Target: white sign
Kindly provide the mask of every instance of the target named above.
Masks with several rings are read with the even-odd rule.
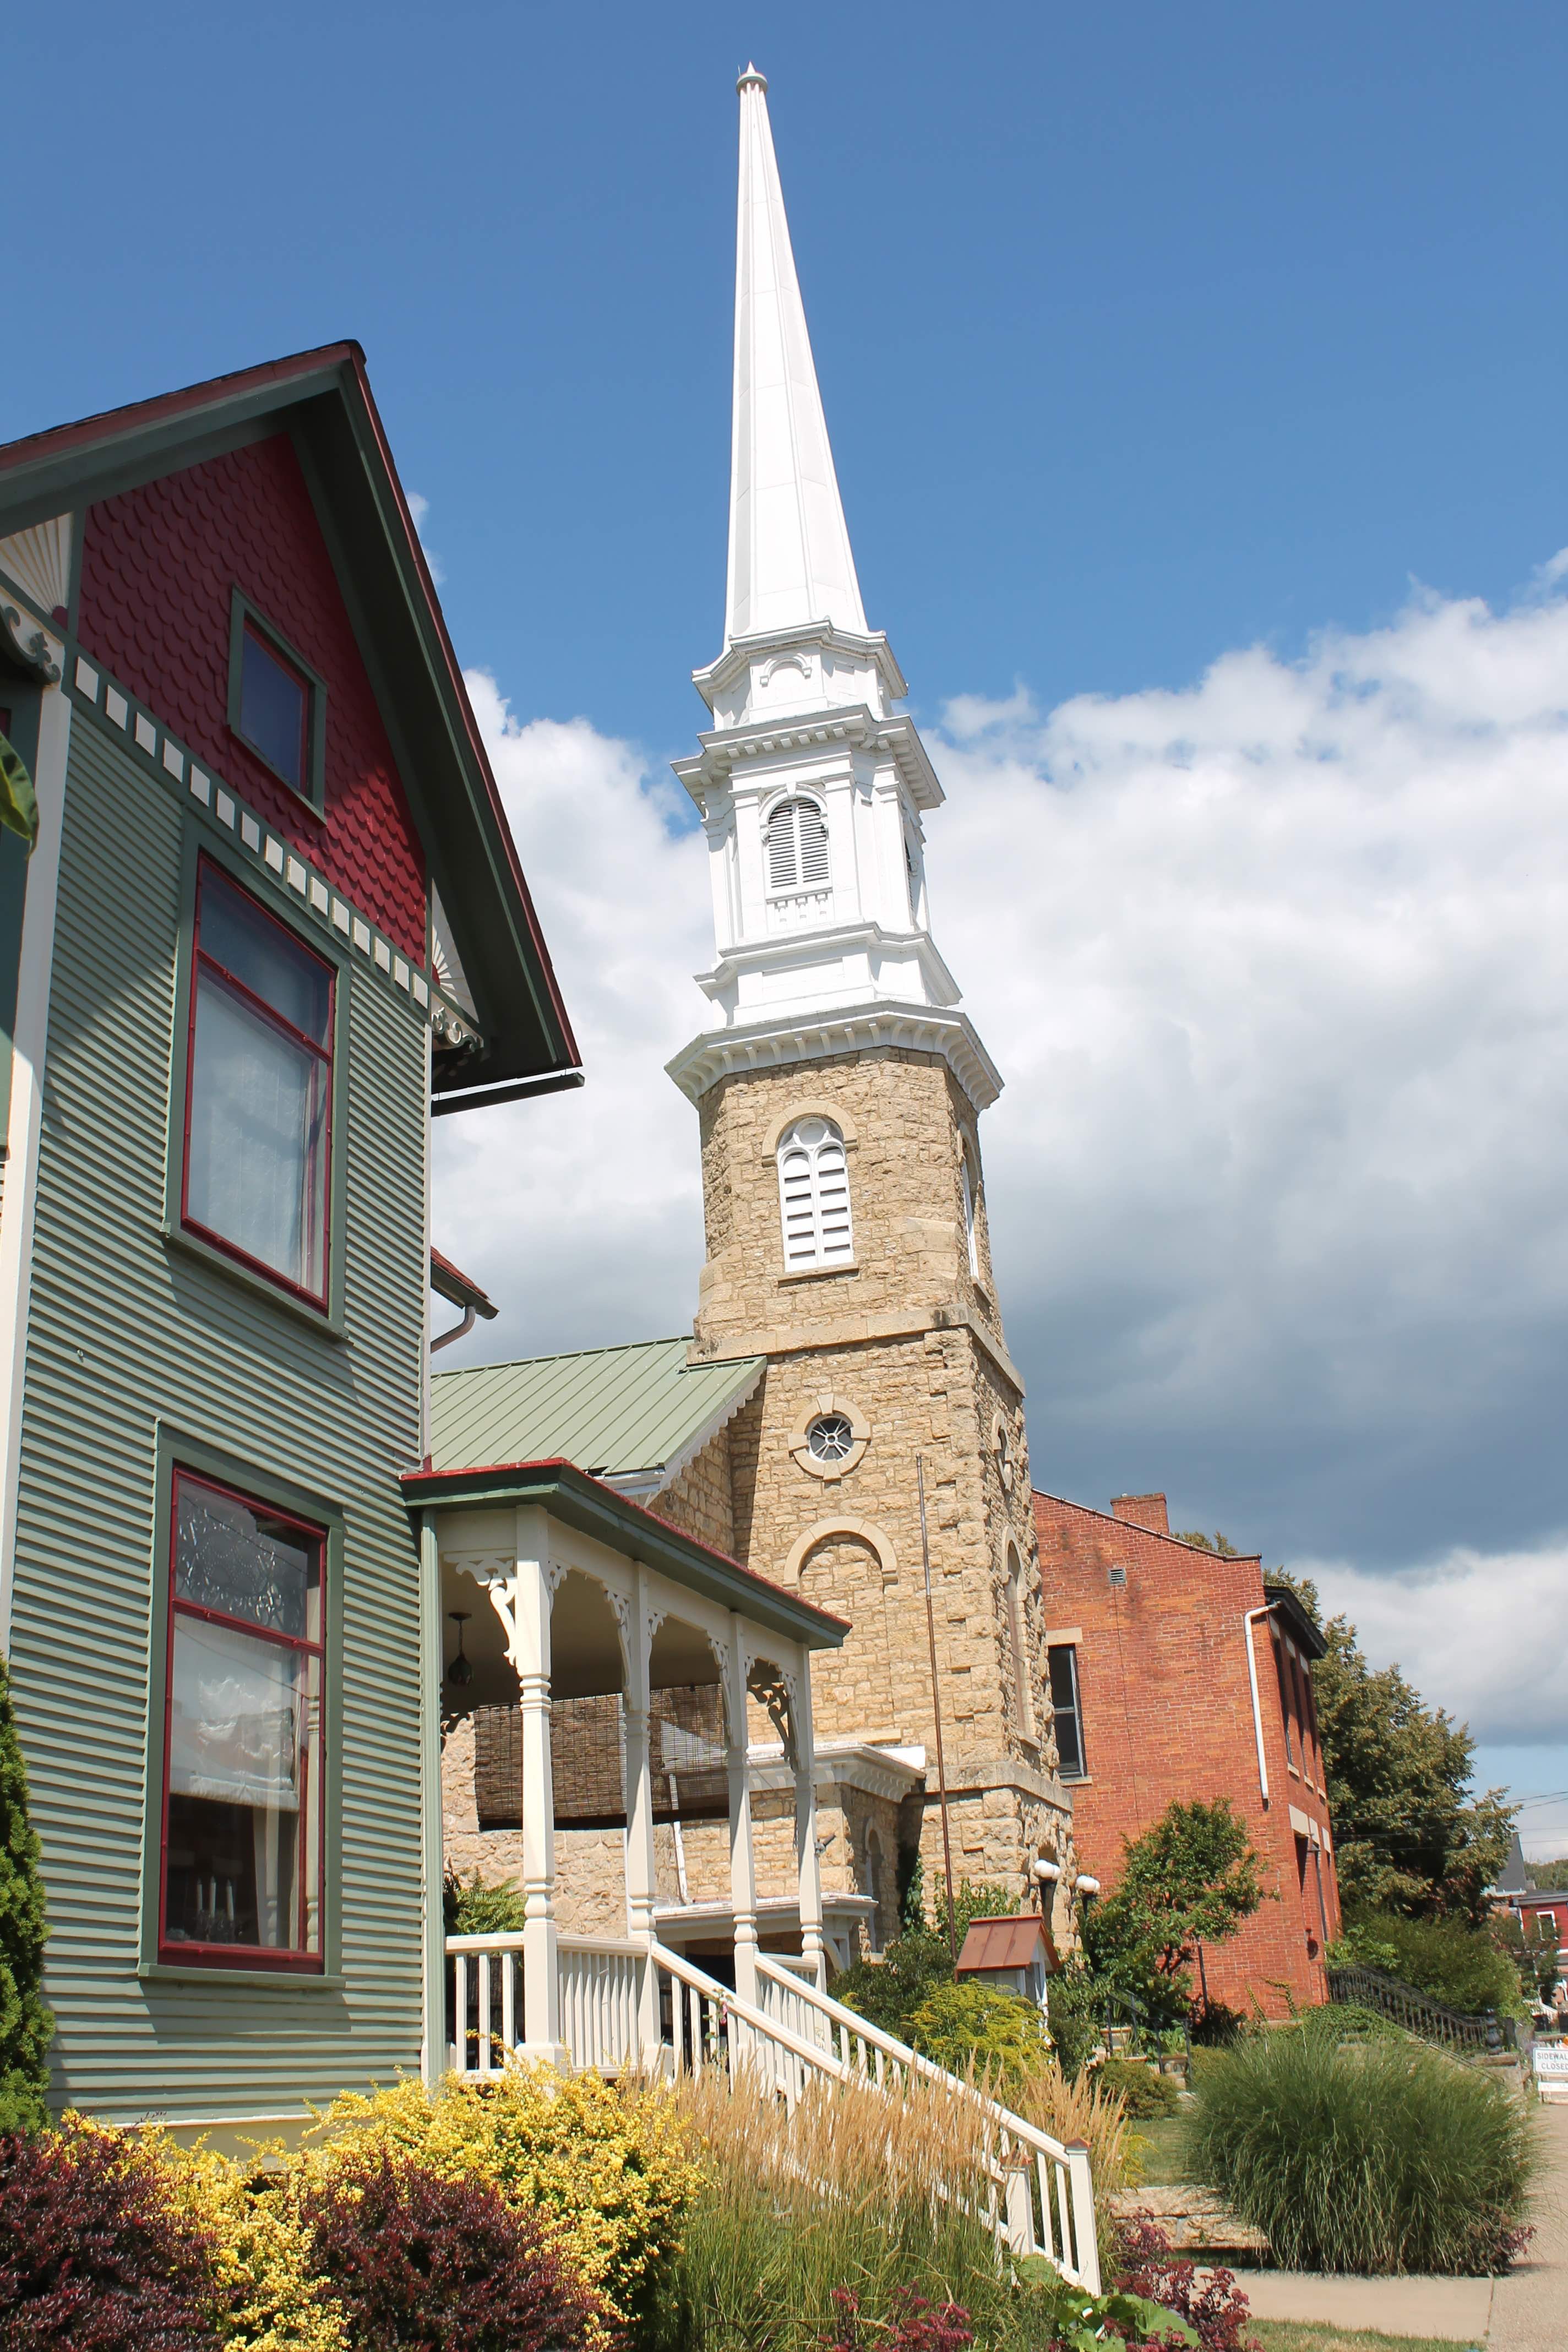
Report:
[[[1531,2060],[1534,2072],[1539,2079],[1568,2083],[1568,2043],[1561,2042],[1551,2043],[1537,2042],[1532,2046]]]

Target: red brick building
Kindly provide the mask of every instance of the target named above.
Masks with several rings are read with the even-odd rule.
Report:
[[[1163,1494],[1117,1496],[1107,1514],[1037,1492],[1034,1496],[1051,1682],[1063,1780],[1072,1787],[1075,1841],[1080,1866],[1110,1893],[1122,1869],[1123,1844],[1151,1826],[1172,1802],[1230,1799],[1261,1859],[1270,1896],[1233,1938],[1202,1955],[1208,1996],[1241,2011],[1258,2004],[1270,2017],[1328,1998],[1322,1949],[1341,1924],[1332,1844],[1309,1664],[1324,1648],[1318,1630],[1288,1587],[1266,1584],[1259,1556],[1219,1556],[1171,1535]]]

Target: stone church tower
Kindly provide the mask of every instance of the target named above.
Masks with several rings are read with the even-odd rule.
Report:
[[[924,1752],[924,1792],[905,1802],[901,1836],[918,1835],[930,1890],[943,1872],[919,1496],[924,1483],[954,1874],[1010,1883],[1022,1906],[1042,1891],[1059,1944],[1069,1944],[1070,1814],[1052,1733],[1020,1379],[1006,1349],[990,1250],[979,1119],[1002,1086],[930,931],[924,827],[944,797],[913,723],[898,707],[908,688],[884,634],[868,629],[838,491],[785,219],[761,74],[742,76],[731,492],[724,650],[694,679],[713,718],[697,756],[676,766],[704,820],[717,951],[701,981],[711,1021],[668,1067],[700,1115],[707,1249],[690,1360],[765,1360],[752,1397],[717,1439],[705,1475],[728,1491],[732,1549],[751,1565],[853,1621],[854,1633],[813,1692],[819,1744]]]

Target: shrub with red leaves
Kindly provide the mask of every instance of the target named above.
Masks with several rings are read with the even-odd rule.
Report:
[[[216,2345],[208,2245],[203,2235],[171,2211],[154,2168],[131,2141],[114,2135],[68,2131],[0,2139],[0,2352],[213,2352]]]
[[[324,2287],[343,2312],[356,2352],[401,2352],[401,2347],[440,2347],[440,2352],[577,2352],[604,2314],[596,2300],[542,2240],[536,2226],[484,2183],[447,2179],[411,2163],[395,2161],[384,2152],[338,2164],[300,2202]]]
[[[1215,2268],[1201,2286],[1193,2263],[1174,2257],[1167,2235],[1146,2215],[1122,2235],[1117,2284],[1122,2291],[1138,2294],[1171,2308],[1197,2330],[1203,2352],[1259,2352],[1257,2340],[1243,2333],[1250,2317],[1250,2304],[1227,2268]]]
[[[896,2292],[888,2323],[875,2326],[861,2316],[859,2295],[848,2289],[835,2289],[832,2298],[838,2314],[834,2336],[821,2339],[821,2352],[963,2352],[974,2342],[967,2311],[952,2303],[935,2307],[910,2287]]]

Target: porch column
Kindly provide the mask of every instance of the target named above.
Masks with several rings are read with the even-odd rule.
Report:
[[[513,1633],[510,1655],[520,1687],[524,1901],[524,2055],[554,2065],[563,2065],[566,2054],[561,2042],[557,1928],[554,1912],[553,1795],[551,1738],[551,1618],[553,1594],[545,1515],[534,1507],[518,1510],[516,1572],[512,1598]]]
[[[730,1655],[726,1691],[727,1750],[731,1907],[733,1916],[735,1987],[741,1999],[756,2007],[759,1989],[756,1964],[758,1937],[748,1738],[748,1701],[743,1620],[731,1613]]]
[[[803,1644],[799,1653],[793,1727],[795,1750],[795,1817],[799,1910],[802,1954],[819,1990],[826,1990],[826,1964],[816,1832],[815,1759],[809,1653]]]
[[[635,1563],[624,1707],[626,1818],[625,1876],[628,1932],[633,1940],[651,1947],[656,1938],[657,1875],[650,1747],[650,1654],[652,1635],[645,1568]],[[661,2042],[658,1969],[651,1955],[643,1965],[639,1985],[637,2035],[642,2064],[652,2065]]]

